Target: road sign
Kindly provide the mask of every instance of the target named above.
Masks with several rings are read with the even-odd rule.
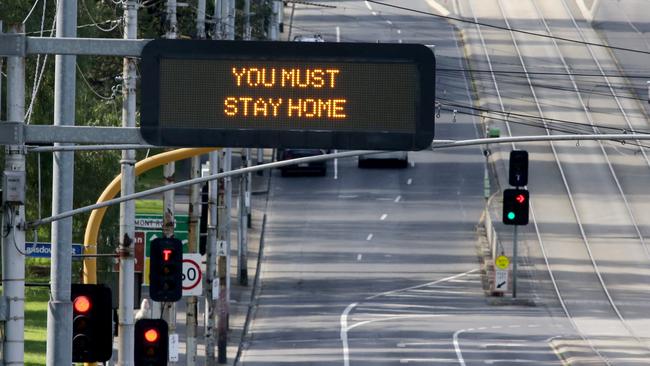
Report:
[[[495,260],[495,266],[499,269],[500,269],[504,270],[508,268],[510,264],[510,260],[507,256],[503,255],[499,255]]]
[[[508,276],[509,278],[508,273],[510,271],[506,270],[496,269],[495,272],[494,288],[493,289],[494,292],[500,292],[502,293],[507,291],[509,285]]]
[[[182,285],[183,291],[183,296],[202,296],[202,272],[201,268],[202,256],[196,252],[191,254],[184,254],[183,257],[182,271],[183,277]]]
[[[25,242],[25,254],[30,257],[41,258],[51,258],[51,243],[41,242]],[[81,255],[83,251],[83,246],[80,244],[72,244],[72,255]]]
[[[429,146],[434,136],[435,60],[433,52],[427,46],[413,44],[337,43],[163,40],[153,40],[146,45],[142,54],[142,86],[141,129],[142,137],[151,144],[170,146],[231,146],[235,144],[240,147],[301,147],[353,149],[418,150]]]

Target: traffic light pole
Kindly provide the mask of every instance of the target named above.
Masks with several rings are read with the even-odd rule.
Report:
[[[198,317],[197,296],[190,296],[186,298],[186,329],[187,333],[186,350],[186,366],[196,366],[197,344],[197,335]],[[199,224],[201,208],[200,184],[190,186],[189,226],[188,227],[188,249],[189,253],[198,253],[199,229]],[[191,159],[191,179],[200,177],[200,157],[196,156]]]
[[[169,190],[163,196],[163,205],[164,209],[163,218],[163,235],[166,237],[173,237],[175,224],[175,190]],[[166,29],[165,38],[170,39],[177,39],[177,4],[176,0],[166,0]],[[165,304],[167,309],[161,308],[162,313],[164,314],[169,326],[169,336],[176,336],[176,306],[174,302]],[[165,185],[174,183],[175,177],[175,162],[170,162],[164,166],[163,171]],[[170,349],[170,353],[179,351]],[[175,364],[176,362],[170,362],[168,364]]]
[[[25,208],[24,203],[13,203],[3,202],[2,217],[3,224],[0,237],[2,241],[2,265],[3,297],[8,301],[8,310],[4,330],[3,350],[2,352],[4,364],[11,365],[22,365],[24,361],[24,318],[25,258],[24,254],[25,240]],[[7,57],[7,118],[11,121],[23,121],[25,108],[25,57]],[[9,173],[22,175],[22,182],[18,182],[17,190],[19,194],[25,195],[25,145],[9,145],[5,151],[5,173]],[[16,33],[22,32],[21,25],[12,30]],[[5,191],[9,188],[5,186]],[[71,351],[69,355],[71,360]]]
[[[209,198],[208,235],[206,249],[206,283],[205,330],[206,365],[210,365],[214,364],[215,356],[214,338],[215,332],[216,306],[215,298],[218,294],[213,293],[218,290],[213,285],[216,278],[216,263],[218,228],[218,222],[217,218],[218,212],[218,192],[219,180],[212,180],[208,182],[209,188]],[[218,152],[214,151],[209,153],[210,176],[218,173]]]
[[[118,366],[131,366],[134,362],[134,316],[133,312],[134,306],[134,275],[135,271],[134,248],[135,243],[133,239],[135,234],[135,201],[131,200],[120,204],[120,242],[118,251],[119,255],[119,279],[118,338]],[[123,127],[135,127],[136,123],[136,58],[124,58],[123,65],[123,86],[122,123]],[[121,169],[122,176],[121,185],[121,196],[126,196],[135,192],[135,174],[134,170],[135,158],[135,150],[122,150]],[[125,19],[125,39],[137,39],[137,4],[135,0],[130,0],[124,3]]]
[[[231,198],[231,177],[226,177],[219,186],[217,200],[219,209],[218,218],[218,239],[221,246],[218,251],[217,261],[218,283],[218,297],[217,342],[217,361],[222,364],[227,362],[227,337],[229,316],[230,260],[230,228]],[[232,161],[231,149],[228,148],[221,152],[223,172],[227,172],[231,170],[231,159]]]
[[[51,224],[52,259],[51,266],[51,297],[48,303],[46,360],[48,364],[59,365],[71,364],[72,344],[72,322],[71,285],[72,259],[70,255],[72,239],[72,218]],[[55,55],[54,126],[75,126],[76,78],[76,55]],[[54,152],[52,160],[52,211],[53,215],[72,210],[74,186],[74,152]],[[57,2],[56,38],[76,37],[77,21],[77,0]],[[54,143],[57,147],[63,144]]]
[[[517,290],[517,256],[518,258],[517,243],[518,225],[514,225],[513,240],[513,268],[512,277],[513,277],[512,281],[513,285],[512,294],[513,298],[516,298]]]

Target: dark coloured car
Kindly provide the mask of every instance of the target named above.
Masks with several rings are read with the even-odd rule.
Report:
[[[326,161],[318,161],[316,162],[309,162],[286,166],[280,168],[282,176],[305,174],[309,174],[323,176],[327,175],[327,168]],[[316,149],[280,149],[278,152],[278,160],[286,160],[319,155],[326,154],[326,150]]]

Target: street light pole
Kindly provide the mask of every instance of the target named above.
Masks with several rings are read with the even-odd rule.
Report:
[[[135,201],[130,200],[120,204],[120,218],[119,273],[119,286],[120,292],[118,314],[118,365],[125,366],[133,365],[134,361],[134,291],[135,261],[134,257],[135,213]],[[136,58],[123,58],[123,86],[122,127],[136,127]],[[121,195],[125,196],[135,192],[135,177],[134,166],[136,162],[135,150],[123,150],[121,162]],[[137,9],[138,5],[135,0],[129,0],[124,4],[125,18],[125,39],[137,39]]]
[[[4,330],[5,334],[3,342],[3,362],[8,365],[17,364],[22,365],[24,361],[24,298],[25,258],[24,254],[25,242],[25,207],[23,202],[4,202],[3,212],[2,238],[2,268],[3,296],[8,302],[8,314]],[[25,59],[21,57],[7,57],[7,120],[12,121],[23,122],[25,107]],[[5,174],[10,174],[18,178],[17,185],[18,195],[22,194],[24,202],[25,189],[25,145],[9,145],[5,151]],[[9,31],[15,33],[24,33],[23,25],[18,25]],[[69,343],[71,349],[71,339]]]
[[[70,255],[72,246],[72,218],[51,224],[51,297],[48,303],[46,357],[48,364],[70,364],[72,360],[72,319],[71,286],[72,260]],[[70,126],[75,125],[76,78],[76,55],[55,55],[54,118],[54,126]],[[74,152],[54,152],[53,157],[52,180],[52,215],[72,210],[74,186]],[[57,2],[56,38],[76,37],[77,17],[77,0]],[[65,145],[56,143],[55,146]]]

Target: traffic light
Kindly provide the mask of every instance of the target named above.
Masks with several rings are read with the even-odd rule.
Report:
[[[105,362],[111,358],[113,349],[112,300],[110,288],[99,284],[72,284],[71,291],[71,298],[73,309],[73,349],[72,358],[73,362]]]
[[[528,173],[528,152],[524,150],[514,150],[510,152],[509,169],[509,184],[516,187],[522,187],[527,185]]]
[[[505,225],[527,225],[529,220],[529,192],[524,189],[506,189],[503,193],[503,215],[502,220]]]
[[[181,241],[175,238],[156,238],[151,242],[150,255],[150,297],[155,301],[161,301],[174,302],[180,300],[182,293],[182,245]]]
[[[169,340],[168,333],[168,326],[165,320],[159,319],[141,319],[135,322],[135,349],[134,362],[135,366],[148,366],[167,365],[168,355],[168,344]]]

